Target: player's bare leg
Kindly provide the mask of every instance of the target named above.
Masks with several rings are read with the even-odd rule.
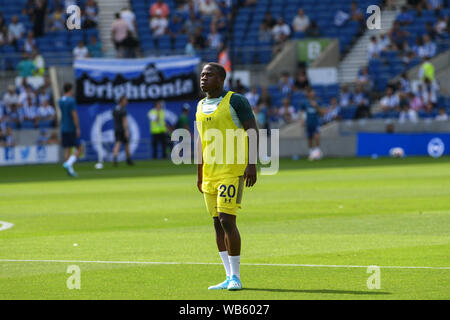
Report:
[[[242,290],[242,285],[240,279],[240,262],[241,240],[240,236],[239,231],[236,224],[236,216],[224,213],[218,213],[220,223],[223,229],[225,235],[224,240],[228,253],[231,271],[231,279],[227,288],[229,290]]]
[[[121,142],[119,141],[117,141],[114,146],[113,153],[113,165],[116,166],[117,166],[118,162],[117,161],[118,153],[120,149],[121,145]]]
[[[210,290],[220,290],[227,289],[231,278],[231,269],[230,265],[228,252],[226,243],[227,243],[226,235],[224,230],[218,217],[214,217],[213,219],[216,238],[216,242],[220,256],[224,266],[226,274],[226,280],[223,282],[208,288]]]

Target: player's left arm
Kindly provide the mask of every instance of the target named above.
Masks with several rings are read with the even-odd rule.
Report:
[[[258,128],[254,114],[250,105],[247,99],[243,96],[239,94],[233,94],[231,98],[231,104],[235,110],[238,117],[245,131],[248,132],[250,130],[254,132],[256,136],[256,148],[253,149],[257,152],[251,153],[250,150],[250,141],[248,137],[248,156],[249,154],[248,164],[244,173],[244,178],[246,182],[246,187],[252,187],[256,183],[257,177],[256,162],[257,164],[257,153],[259,142]]]

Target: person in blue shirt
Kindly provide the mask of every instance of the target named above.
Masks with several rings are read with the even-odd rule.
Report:
[[[304,102],[301,108],[303,112],[303,119],[302,121],[305,128],[308,141],[309,155],[309,159],[312,160],[315,153],[321,155],[320,146],[319,130],[320,124],[320,116],[322,115],[323,111],[319,106],[316,99],[315,91],[311,89],[307,94],[307,101]]]
[[[82,151],[82,147],[80,143],[80,131],[79,120],[76,108],[76,102],[73,96],[73,85],[70,83],[65,83],[63,89],[65,94],[59,99],[58,103],[61,113],[61,126],[60,124],[62,146],[64,149],[64,160],[63,167],[71,177],[76,177],[77,175],[73,168],[73,164],[76,162]],[[75,152],[71,154],[72,147],[75,147]]]

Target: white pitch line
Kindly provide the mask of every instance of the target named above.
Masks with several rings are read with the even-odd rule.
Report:
[[[131,264],[154,265],[222,265],[222,263],[194,262],[162,262],[140,261],[97,261],[75,260],[32,260],[10,259],[0,259],[0,262],[31,262],[54,263],[83,263],[106,264]],[[279,264],[257,263],[241,263],[241,265],[250,266],[284,267],[308,267],[315,268],[313,267],[328,268],[366,268],[375,266],[376,265],[369,265],[365,266],[357,265],[331,265],[309,264]],[[445,270],[450,270],[450,267],[438,267],[416,266],[376,266],[385,269],[422,269]]]
[[[0,221],[0,231],[3,231],[13,227],[15,225],[13,224],[8,222]]]

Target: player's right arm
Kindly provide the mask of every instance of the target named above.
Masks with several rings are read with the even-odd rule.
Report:
[[[203,175],[203,166],[202,147],[201,139],[202,138],[198,137],[197,138],[196,144],[198,153],[197,151],[198,161],[199,159],[197,166],[197,186],[200,192],[203,193],[202,189]]]

